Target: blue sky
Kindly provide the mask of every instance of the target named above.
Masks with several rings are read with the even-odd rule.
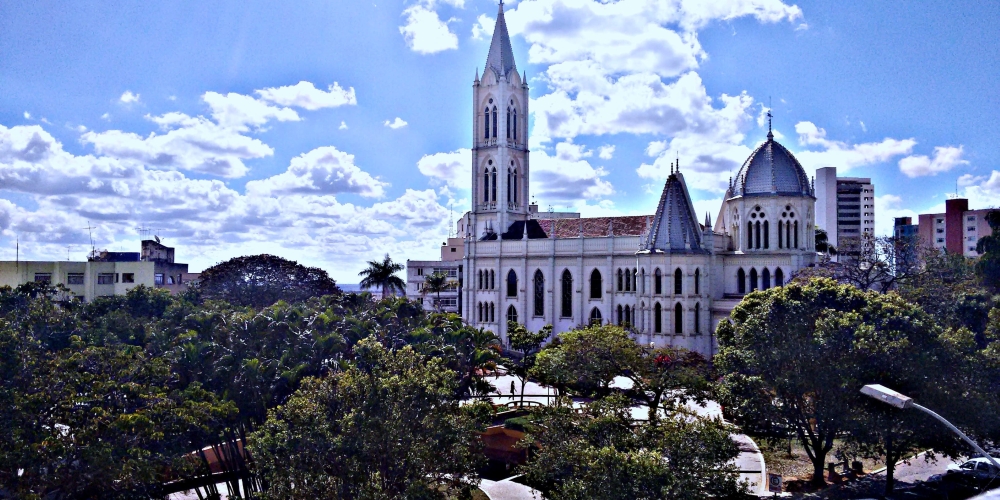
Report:
[[[127,2],[0,2],[0,259],[13,258],[14,239],[20,239],[21,259],[82,259],[89,248],[88,223],[94,225],[98,248],[136,250],[140,226],[153,228],[196,270],[237,255],[268,251],[327,269],[338,281],[354,282],[365,261],[388,251],[396,259],[433,257],[449,228],[449,213],[467,210],[472,78],[484,63],[497,8],[494,0],[415,0],[403,2],[174,2],[150,5]],[[995,43],[1000,37],[1000,3],[855,4],[759,0],[663,1],[523,0],[505,5],[518,68],[527,73],[531,89],[532,196],[542,205],[594,215],[652,213],[670,162],[679,157],[698,210],[716,215],[727,180],[767,132],[762,116],[770,101],[778,140],[795,152],[808,171],[836,165],[843,175],[872,177],[876,184],[878,230],[888,231],[892,217],[937,210],[956,188],[977,208],[1000,205],[1000,98],[995,81],[1000,69]]]

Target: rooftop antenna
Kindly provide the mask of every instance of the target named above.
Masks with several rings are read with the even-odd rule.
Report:
[[[454,226],[450,225],[454,223],[453,216],[453,205],[452,200],[449,200],[449,238],[455,237],[454,230]]]
[[[91,226],[89,220],[88,221],[88,226],[83,229],[88,229],[92,249],[91,256],[95,256],[96,254],[96,250],[94,244],[93,236],[92,234],[92,230],[96,228]]]

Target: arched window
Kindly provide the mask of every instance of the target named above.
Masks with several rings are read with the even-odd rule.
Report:
[[[600,310],[595,306],[590,313],[590,324],[596,326],[600,326],[602,323],[602,316]]]
[[[490,112],[488,106],[484,111],[484,139],[488,139],[490,136]]]
[[[683,293],[683,274],[680,268],[676,268],[674,275],[674,294],[678,295]]]
[[[763,224],[763,248],[768,249],[769,247],[769,221],[765,220]]]
[[[793,229],[794,237],[794,248],[798,249],[799,247],[799,225],[798,220],[794,221],[794,231]]]
[[[744,270],[740,268],[737,274],[737,286],[739,294],[746,294],[746,274]]]
[[[700,303],[696,303],[694,310],[694,331],[699,334],[701,333],[700,320]]]
[[[489,306],[489,322],[495,322],[495,304],[491,302]]]
[[[518,131],[517,114],[516,109],[517,108],[513,109],[512,131],[513,139],[516,143],[517,140],[517,129]]]
[[[632,270],[632,285],[631,290],[635,292],[636,291],[638,291],[637,282],[637,271],[634,267]]]
[[[491,171],[491,178],[490,182],[491,188],[490,195],[491,193],[491,201],[496,203],[497,197],[497,171],[494,166]]]
[[[518,195],[518,181],[517,172],[516,168],[513,168],[512,171],[513,201],[515,204],[518,203],[519,196]]]
[[[785,222],[785,246],[788,248],[792,248],[791,230],[791,226],[792,226],[791,222]]]
[[[696,295],[700,294],[700,269],[696,269],[694,275],[694,292]]]
[[[783,236],[784,222],[779,220],[778,225],[777,235],[778,239],[778,248],[781,249],[783,248]]]
[[[484,173],[484,181],[483,202],[489,202],[490,200],[489,195],[490,197],[490,175],[488,167]]]
[[[674,310],[674,334],[683,334],[683,309],[681,303],[676,303]]]
[[[561,308],[560,317],[572,317],[572,297],[573,293],[572,286],[572,275],[567,269],[562,273],[561,288]]]
[[[752,249],[753,247],[753,224],[752,222],[747,224],[747,249]]]
[[[477,304],[477,321],[482,323],[483,319],[483,305],[481,302]]]
[[[507,276],[506,295],[509,297],[517,297],[517,276],[514,270],[510,269]]]
[[[774,275],[775,286],[779,286],[779,287],[784,285],[784,279],[783,272],[780,268],[776,268]]]
[[[507,321],[509,322],[518,323],[518,317],[517,312],[514,306],[510,304],[507,311]]]
[[[654,275],[654,294],[662,294],[662,276],[661,272],[659,268],[656,268]]]
[[[623,272],[621,268],[620,267],[617,271],[617,291],[621,292],[622,290],[623,292]]]
[[[755,229],[755,248],[760,250],[761,246],[761,225],[759,221],[754,223]]]
[[[644,294],[646,289],[645,284],[645,272],[644,267],[640,272],[640,276],[641,280],[640,281],[642,285],[642,290],[640,291]]]
[[[594,269],[591,274],[590,291],[590,299],[600,299],[602,296],[602,276],[598,269]]]
[[[498,117],[497,108],[494,106],[492,110],[492,138],[497,138],[497,133]]]
[[[749,286],[751,292],[757,290],[758,286],[758,273],[756,269],[752,267],[750,274],[750,288]]]
[[[539,269],[534,274],[534,316],[544,316],[544,278],[543,274]]]
[[[492,269],[489,272],[489,289],[494,290],[495,288],[495,273]]]
[[[654,306],[654,333],[662,333],[662,307],[658,301]]]
[[[765,267],[762,272],[762,290],[766,290],[770,288],[771,282],[771,278],[770,271]]]
[[[617,309],[617,325],[621,327],[624,323],[624,310],[622,306],[618,304]]]
[[[511,108],[509,107],[507,108],[506,121],[506,135],[507,139],[511,139]]]
[[[626,305],[624,309],[625,317],[625,326],[628,327],[632,326],[634,323],[634,309],[627,305]]]
[[[483,289],[483,271],[479,269],[478,274],[477,289]]]

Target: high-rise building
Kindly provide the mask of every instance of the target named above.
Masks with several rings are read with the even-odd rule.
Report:
[[[975,257],[979,255],[976,251],[976,244],[981,237],[991,234],[992,230],[986,220],[986,216],[992,209],[968,210],[968,199],[962,198],[953,198],[946,200],[946,213],[919,214],[919,239],[924,245],[971,257]]]
[[[825,167],[817,170],[815,179],[816,203],[816,226],[827,231],[829,243],[838,249],[840,254],[850,255],[858,250],[852,246],[865,234],[874,235],[875,210],[874,205],[874,186],[870,178],[838,177],[836,167]]]

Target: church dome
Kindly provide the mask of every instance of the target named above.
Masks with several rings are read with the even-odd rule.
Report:
[[[767,140],[752,153],[742,166],[727,193],[726,199],[743,196],[766,196],[770,195],[791,196],[815,196],[804,169],[792,153],[773,138],[773,134],[769,132]]]

